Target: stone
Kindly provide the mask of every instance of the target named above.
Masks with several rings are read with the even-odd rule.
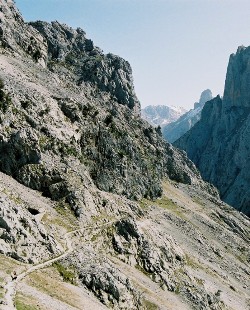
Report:
[[[250,47],[246,48],[240,47],[235,55],[230,56],[227,73],[223,99],[218,96],[211,101],[206,103],[203,109],[200,122],[195,125],[189,132],[174,143],[175,146],[186,151],[188,156],[197,166],[205,180],[212,183],[219,189],[222,200],[230,204],[240,211],[248,215],[250,214],[250,205],[249,178],[248,174],[249,166],[247,159],[249,152],[249,135],[250,109],[249,102],[250,94],[247,86],[249,82],[249,69]]]

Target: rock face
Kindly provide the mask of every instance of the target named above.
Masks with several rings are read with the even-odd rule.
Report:
[[[0,5],[1,10],[0,13],[0,43],[2,47],[8,49],[17,54],[22,55],[28,56],[33,59],[37,62],[44,66],[47,59],[47,45],[42,36],[38,31],[24,22],[24,20],[15,6],[13,0],[1,0]],[[22,29],[22,31],[19,30]]]
[[[41,215],[45,212],[44,203],[42,204],[37,196],[31,191],[29,193],[21,191],[23,187],[9,177],[1,173],[0,174],[1,195],[0,198],[0,253],[26,263],[36,263],[41,261],[41,259],[47,259],[51,256],[60,254],[63,249],[56,240],[53,234],[49,233],[41,222]]]
[[[5,85],[2,92],[8,93],[11,99],[7,107],[0,112],[1,125],[0,150],[1,154],[0,169],[24,184],[37,190],[54,199],[67,199],[78,214],[81,197],[85,194],[76,194],[69,182],[70,175],[69,168],[88,183],[93,181],[99,189],[119,194],[134,199],[145,197],[157,197],[161,195],[161,180],[169,177],[181,182],[192,183],[206,187],[194,165],[180,152],[164,141],[158,132],[139,117],[140,106],[134,91],[130,65],[124,60],[111,54],[106,55],[89,40],[82,29],[75,30],[57,22],[50,23],[37,22],[26,25],[11,2],[4,2],[3,10],[7,14],[8,22],[3,29],[2,43],[8,39],[9,45],[2,49],[1,77]],[[20,34],[27,31],[44,44],[40,51],[45,56],[44,61],[46,68],[42,68],[35,58],[30,56],[29,51],[24,48],[26,37],[15,37],[17,26]],[[21,57],[16,57],[17,52]]]
[[[183,115],[175,121],[170,123],[162,128],[163,136],[166,140],[172,143],[178,139],[182,136],[189,130],[200,120],[201,116],[201,112],[206,102],[212,99],[212,94],[211,90],[207,89],[202,92],[200,98],[199,102],[194,103],[194,109],[192,109]]]
[[[166,125],[175,121],[182,115],[187,111],[184,108],[171,106],[159,105],[155,106],[151,105],[142,109],[141,114],[143,119],[144,119],[149,122],[152,126],[162,126]]]
[[[250,95],[248,85],[250,81],[249,78],[250,67],[249,69],[250,48],[239,47],[236,54],[231,55],[228,66],[223,99],[217,97],[211,101],[207,102],[202,112],[201,121],[194,126],[187,134],[175,142],[175,146],[185,150],[190,158],[194,161],[204,177],[207,181],[211,182],[219,189],[222,199],[244,213],[250,215],[249,167],[249,145],[250,103]]]
[[[85,32],[79,28],[75,30],[63,24],[57,22],[47,23],[39,21],[29,24],[41,33],[48,45],[48,65],[51,70],[56,71],[60,74],[62,70],[62,65],[74,73],[74,79],[77,85],[84,85],[84,83],[89,83],[96,88],[110,94],[112,99],[116,100],[119,103],[125,105],[138,114],[140,111],[140,104],[137,98],[134,90],[131,65],[128,62],[121,58],[112,54],[104,55],[101,49],[95,47],[92,40],[86,38]],[[55,62],[59,62],[61,66],[57,66]]]

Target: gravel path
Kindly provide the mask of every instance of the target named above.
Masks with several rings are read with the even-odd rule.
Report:
[[[91,226],[86,226],[86,227],[79,229],[71,231],[65,234],[64,237],[66,241],[67,249],[64,253],[57,257],[49,260],[45,262],[38,264],[19,274],[15,280],[11,280],[7,282],[4,288],[6,293],[5,294],[5,300],[6,304],[2,306],[2,310],[11,310],[16,309],[14,303],[14,301],[16,293],[16,288],[18,283],[31,273],[37,270],[39,270],[52,265],[53,263],[58,261],[64,258],[71,253],[74,249],[72,245],[72,240],[70,237],[74,236],[74,234],[81,233],[87,229],[90,228],[94,228]],[[98,228],[108,225],[109,225],[114,222],[112,221],[95,227]]]

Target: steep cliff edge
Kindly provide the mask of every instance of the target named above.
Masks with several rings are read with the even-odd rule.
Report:
[[[157,197],[161,195],[161,182],[163,178],[171,178],[181,182],[192,183],[209,188],[202,180],[192,162],[182,153],[164,141],[156,130],[141,119],[138,114],[140,106],[134,91],[130,65],[120,57],[109,54],[105,56],[80,29],[75,30],[65,25],[54,22],[50,24],[42,22],[24,23],[17,10],[13,8],[11,1],[4,2],[3,10],[7,15],[8,24],[4,23],[2,41],[8,41],[9,45],[1,49],[1,77],[4,82],[4,90],[12,99],[6,109],[1,111],[1,135],[0,150],[2,154],[0,161],[0,169],[26,185],[41,191],[46,195],[55,199],[68,197],[70,192],[67,171],[69,167],[81,174],[83,179],[90,179],[101,189],[136,199],[144,197]],[[46,67],[42,68],[40,63],[24,48],[28,33],[31,33],[35,41],[43,42],[40,55],[47,55],[43,59]],[[24,38],[15,35],[17,31],[25,34]],[[66,198],[70,201],[75,198]],[[4,29],[9,26],[11,30]]]
[[[173,144],[186,151],[190,159],[196,164],[205,180],[211,182],[219,189],[222,199],[244,213],[250,216],[250,195],[249,186],[250,182],[249,175],[249,160],[250,153],[249,149],[250,137],[250,92],[248,86],[250,82],[250,69],[249,65],[250,55],[250,47],[240,47],[236,54],[231,55],[228,66],[223,99],[217,97],[211,101],[207,102],[202,112],[201,120],[185,135]]]

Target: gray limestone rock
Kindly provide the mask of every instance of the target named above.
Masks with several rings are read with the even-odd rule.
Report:
[[[249,215],[250,210],[249,173],[249,162],[247,159],[249,156],[249,141],[250,108],[249,104],[250,96],[248,87],[249,81],[249,69],[250,47],[246,48],[240,47],[236,54],[230,56],[223,99],[217,97],[211,101],[207,102],[202,112],[201,121],[194,126],[189,132],[173,144],[186,151],[190,159],[196,164],[205,180],[214,184],[219,190],[222,199],[244,213]]]
[[[1,47],[9,50],[15,54],[24,55],[28,55],[35,61],[44,67],[47,60],[47,45],[42,36],[32,27],[25,23],[21,15],[17,9],[13,0],[9,0],[7,1],[3,0],[0,4],[1,11],[0,14],[0,41]]]
[[[140,297],[139,293],[128,278],[117,269],[111,261],[99,255],[98,257],[91,248],[85,249],[83,247],[63,261],[64,266],[72,266],[77,274],[79,283],[85,286],[104,304],[110,308],[115,309],[137,309],[140,304]]]
[[[26,263],[32,263],[39,262],[41,259],[48,258],[53,255],[55,256],[61,253],[61,248],[58,244],[53,235],[49,235],[45,228],[35,215],[39,215],[40,211],[29,206],[26,201],[23,201],[16,193],[5,188],[1,194],[0,203],[0,253]]]
[[[117,100],[118,103],[125,105],[138,114],[140,111],[140,104],[137,98],[134,89],[131,65],[123,59],[110,53],[106,55],[98,48],[94,46],[92,40],[86,38],[85,32],[79,28],[75,30],[66,25],[56,22],[48,23],[39,21],[30,23],[35,28],[41,33],[48,45],[48,55],[49,61],[48,66],[53,71],[58,70],[58,63],[62,66],[69,68],[74,75],[75,82],[79,85],[89,83],[102,91],[109,93],[113,99]]]

